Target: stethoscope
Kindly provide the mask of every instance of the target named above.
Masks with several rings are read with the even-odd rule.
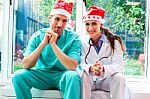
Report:
[[[85,56],[85,63],[88,64],[87,59],[88,56],[90,52],[92,46],[94,46],[93,42],[92,44],[92,39],[90,38],[88,43],[89,43],[90,46],[89,47],[87,54]],[[102,57],[98,60],[100,61],[105,58],[109,58],[107,57]]]

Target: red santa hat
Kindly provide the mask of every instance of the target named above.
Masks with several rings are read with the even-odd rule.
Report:
[[[105,11],[104,9],[96,6],[92,6],[88,8],[85,15],[83,16],[83,20],[84,22],[88,20],[94,20],[98,21],[102,23],[104,23],[104,19]]]
[[[69,19],[71,17],[73,6],[73,2],[67,2],[59,0],[54,6],[55,7],[51,10],[50,15],[61,14],[67,16]]]

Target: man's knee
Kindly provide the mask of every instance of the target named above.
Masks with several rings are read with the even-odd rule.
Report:
[[[70,78],[78,78],[76,79],[80,78],[79,74],[75,71],[68,71],[65,73],[67,77],[68,76]]]
[[[17,71],[16,71],[13,76],[12,79],[13,84],[14,83],[18,83],[16,84],[23,82],[24,80],[24,76],[26,75],[27,71],[28,70],[22,69]]]
[[[66,72],[65,73],[66,79],[69,80],[74,81],[72,82],[77,82],[81,80],[81,79],[78,73],[74,71],[68,71]]]

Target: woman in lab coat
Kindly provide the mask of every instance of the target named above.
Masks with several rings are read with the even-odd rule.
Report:
[[[83,17],[84,25],[85,23],[85,28],[88,34],[83,38],[82,39],[83,44],[81,58],[82,56],[81,67],[83,72],[82,72],[81,76],[83,80],[83,87],[82,89],[83,99],[101,99],[98,97],[91,97],[91,91],[94,90],[101,90],[106,92],[110,92],[110,94],[109,99],[129,99],[129,95],[127,94],[125,98],[125,93],[127,93],[125,81],[124,77],[123,76],[124,67],[123,58],[123,53],[125,50],[125,48],[120,37],[114,34],[113,34],[107,29],[103,27],[105,10],[99,7],[95,6],[92,6],[87,9],[86,15]]]

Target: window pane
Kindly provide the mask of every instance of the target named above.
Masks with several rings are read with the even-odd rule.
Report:
[[[23,54],[25,51],[29,40],[32,34],[36,31],[42,28],[48,27],[49,25],[48,17],[51,10],[56,0],[18,0],[15,4],[14,16],[16,17],[15,28],[15,34],[14,32],[15,38],[13,39],[15,39],[14,56],[14,68],[13,72],[17,70],[22,68],[21,60],[23,59]],[[68,28],[75,30],[75,7],[73,10],[73,14],[70,21],[68,25]]]
[[[104,25],[109,28],[112,32],[121,36],[123,40],[126,47],[126,54],[124,55],[125,67],[125,75],[130,76],[144,76],[146,67],[144,63],[145,59],[144,60],[145,56],[144,54],[145,52],[145,40],[144,38],[146,37],[145,26],[145,7],[145,0],[139,0],[139,2],[138,3],[132,2],[126,2],[126,0],[121,0],[116,2],[116,0],[86,0],[86,6],[87,8],[92,5],[96,5],[101,7],[105,9],[106,10],[105,19],[105,23]]]

